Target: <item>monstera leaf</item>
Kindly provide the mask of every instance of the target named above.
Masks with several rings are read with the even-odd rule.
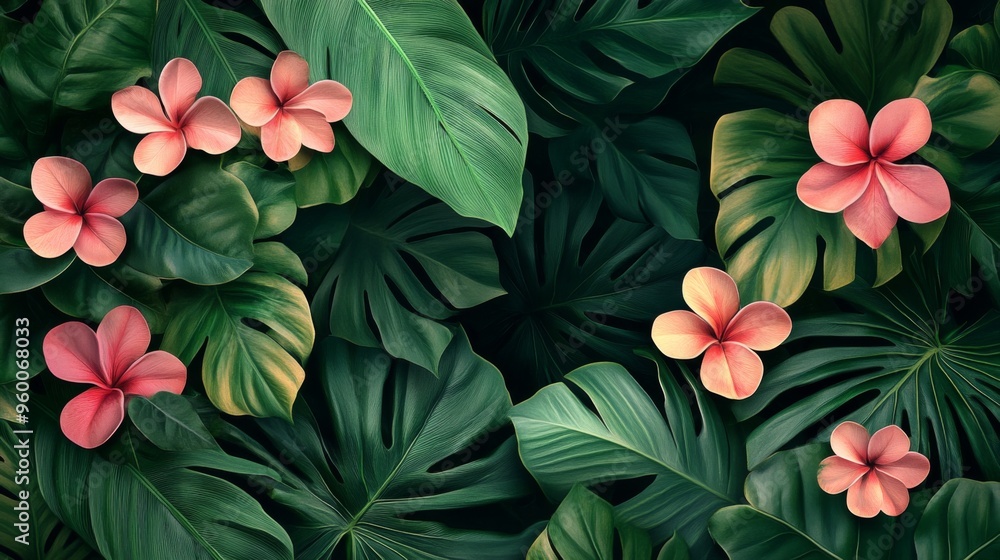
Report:
[[[799,299],[816,269],[819,237],[825,245],[822,269],[824,289],[833,290],[852,282],[855,276],[856,243],[839,214],[823,214],[806,207],[797,197],[795,187],[802,174],[820,160],[813,150],[804,121],[815,104],[830,98],[846,98],[861,104],[870,119],[890,100],[919,96],[931,111],[934,131],[944,142],[933,142],[918,152],[952,180],[961,169],[953,154],[964,155],[990,146],[1000,131],[1000,86],[986,74],[963,72],[931,78],[925,76],[939,58],[950,28],[951,13],[946,0],[929,0],[911,8],[904,0],[831,0],[826,3],[843,49],[835,49],[815,15],[799,7],[785,7],[776,14],[770,28],[804,79],[768,55],[744,49],[729,50],[720,60],[715,79],[716,83],[754,88],[788,103],[794,109],[786,114],[764,108],[725,115],[716,126],[712,157],[711,186],[721,205],[716,229],[719,248],[727,260],[727,268],[750,299],[767,299],[785,306]],[[876,286],[901,271],[898,238],[891,237],[877,253]]]
[[[312,269],[311,284],[317,288],[311,307],[317,327],[361,346],[383,347],[391,354],[436,372],[443,352],[453,338],[452,328],[439,322],[453,316],[456,309],[473,307],[504,293],[499,284],[497,262],[490,240],[484,235],[469,229],[485,227],[485,223],[458,216],[445,205],[438,203],[410,184],[394,189],[382,187],[365,189],[348,207],[325,206],[302,212],[303,217],[287,235],[288,242]],[[337,227],[350,221],[345,230],[328,237]]]
[[[927,504],[916,531],[916,546],[918,558],[922,560],[938,559],[943,560],[983,560],[996,557],[1000,552],[1000,482],[981,482],[964,479],[949,480]]]
[[[316,381],[317,415],[301,402],[296,405],[295,425],[275,420],[259,421],[275,452],[231,427],[228,438],[239,441],[280,473],[281,481],[274,483],[269,494],[292,512],[288,526],[299,560],[341,557],[351,560],[374,558],[417,560],[428,559],[508,559],[523,553],[533,533],[514,535],[471,528],[467,520],[455,526],[440,519],[450,511],[460,516],[469,508],[492,505],[522,496],[529,491],[527,477],[519,467],[513,437],[480,451],[479,437],[500,438],[511,404],[500,373],[471,350],[464,335],[458,335],[447,348],[437,376],[404,361],[396,361],[381,351],[357,347],[331,336],[321,344],[309,379]]]
[[[18,465],[18,453],[22,447],[18,437],[6,423],[0,427],[0,487],[3,491],[0,495],[0,521],[3,525],[0,531],[0,554],[12,559],[86,560],[93,557],[94,551],[68,527],[63,525],[41,498],[36,479],[26,475]],[[23,522],[18,518],[23,511],[30,517],[23,527],[16,526]],[[22,500],[21,493],[26,493],[27,499]],[[29,445],[32,438],[28,437]]]
[[[859,558],[879,558],[900,560],[913,559],[913,533],[923,497],[919,495],[913,496],[908,510],[896,520],[883,516],[868,520],[855,517],[848,511],[845,495],[828,495],[818,487],[817,476],[820,461],[832,454],[825,444],[813,444],[808,446],[775,454],[749,474],[744,485],[748,504],[725,507],[714,514],[709,522],[711,535],[733,560],[754,560],[762,558],[804,558],[853,560]]]
[[[309,305],[302,291],[288,280],[274,273],[251,270],[233,282],[217,286],[180,286],[172,293],[168,311],[169,317],[161,348],[176,355],[187,365],[205,345],[202,375],[207,395],[217,408],[229,414],[291,418],[292,404],[304,379],[303,363],[312,349],[315,333],[309,314]]]
[[[354,97],[354,106],[343,122],[362,146],[395,173],[449,204],[459,215],[485,219],[512,234],[521,197],[521,175],[524,165],[528,138],[523,103],[457,1],[415,0],[400,3],[369,0],[302,0],[292,3],[281,0],[262,0],[265,12],[288,46],[309,61],[313,79],[332,78],[348,86]]]
[[[222,169],[218,161],[201,159],[173,174],[138,202],[122,219],[129,238],[120,261],[143,273],[166,279],[180,278],[194,284],[207,285],[224,283],[235,279],[251,267],[253,256],[252,243],[257,226],[259,213],[247,186],[236,176]]]
[[[742,442],[726,427],[718,411],[697,386],[690,373],[682,366],[681,371],[690,388],[681,386],[661,361],[659,380],[665,400],[662,413],[628,372],[618,364],[598,363],[585,366],[567,375],[564,383],[549,385],[511,411],[522,461],[550,498],[563,499],[574,485],[655,476],[652,482],[635,496],[616,506],[617,519],[649,531],[654,542],[662,542],[676,531],[691,547],[694,557],[703,557],[712,545],[706,530],[708,518],[719,508],[737,503],[744,471],[740,463],[743,458]],[[596,413],[569,389],[569,383],[586,393]]]
[[[834,426],[844,419],[859,422],[872,432],[890,424],[904,426],[917,450],[938,465],[945,479],[963,474],[963,466],[975,462],[989,478],[1000,476],[1000,448],[994,443],[998,440],[996,402],[1000,401],[1000,367],[982,357],[1000,353],[995,333],[1000,323],[1000,314],[988,308],[978,320],[962,323],[947,313],[946,296],[935,279],[913,279],[903,275],[884,290],[851,289],[836,293],[858,311],[796,320],[789,341],[808,341],[813,346],[768,371],[755,395],[734,405],[735,414],[741,419],[755,416],[780,395],[795,394],[794,399],[781,401],[781,409],[763,421],[748,437],[749,463],[754,465],[817,423],[824,421],[820,437],[827,437]]]
[[[204,0],[159,0],[152,40],[152,52],[153,68],[158,71],[170,60],[177,57],[187,58],[194,63],[202,77],[203,83],[201,94],[215,96],[228,103],[234,87],[240,79],[250,76],[268,77],[274,56],[269,57],[264,52],[276,55],[281,49],[281,42],[272,30],[238,11],[223,8],[220,2],[209,3]]]
[[[643,531],[624,523],[616,522],[613,506],[581,486],[574,486],[553,515],[546,528],[539,536],[527,553],[527,560],[557,560],[567,558],[578,560],[612,560],[615,556],[616,539],[620,543],[622,558],[638,560],[650,559],[652,555],[652,546],[648,535]],[[687,548],[681,537],[673,536],[662,549],[656,560],[688,560]]]
[[[259,476],[277,476],[274,471],[246,460],[234,458],[216,450],[163,454],[151,444],[141,441],[128,427],[121,438],[124,443],[112,451],[109,460],[73,445],[60,434],[54,423],[45,422],[39,430],[35,442],[37,476],[44,499],[61,520],[87,539],[103,558],[141,558],[149,560],[247,558],[257,555],[278,560],[292,560],[292,546],[287,534],[250,495],[235,485],[205,470],[219,470],[237,475]]]
[[[498,253],[503,265],[502,284],[509,294],[467,314],[478,346],[505,371],[531,376],[541,384],[557,380],[564,374],[591,361],[610,360],[639,368],[649,363],[635,356],[632,349],[649,343],[649,326],[657,314],[683,306],[680,285],[686,271],[705,262],[706,252],[700,243],[673,240],[659,228],[618,219],[607,220],[599,191],[574,187],[552,193],[534,189],[526,180],[527,195],[521,216],[538,216],[523,221],[512,240],[498,243]]]
[[[145,0],[78,0],[70,3],[43,2],[34,22],[23,27],[13,42],[5,48],[0,56],[0,69],[22,120],[31,132],[42,134],[57,108],[85,110],[107,105],[113,92],[135,83],[141,77],[149,75],[149,43],[156,4]]]
[[[573,127],[573,111],[566,106],[576,104],[604,105],[614,100],[629,86],[637,82],[656,78],[660,97],[728,31],[755,12],[737,0],[713,0],[696,2],[617,0],[557,0],[539,3],[526,0],[487,0],[484,9],[484,31],[491,48],[527,103],[529,126],[532,131],[548,137],[564,134]]]

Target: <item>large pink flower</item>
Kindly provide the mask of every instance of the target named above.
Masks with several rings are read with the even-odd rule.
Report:
[[[914,223],[928,223],[945,215],[950,210],[950,195],[944,179],[938,171],[923,165],[894,163],[914,153],[928,141],[932,128],[930,112],[922,101],[914,97],[894,101],[883,107],[875,117],[870,129],[862,107],[852,101],[839,99],[820,103],[809,116],[809,131],[814,149],[823,162],[815,165],[799,179],[797,187],[798,197],[806,206],[827,213],[843,212],[846,225],[863,242],[876,250],[888,238],[899,217]]]
[[[818,476],[819,485],[826,493],[837,494],[847,490],[847,504],[850,511],[859,517],[872,518],[881,510],[889,516],[897,516],[906,509],[909,499],[908,489],[915,487],[923,481],[929,473],[930,465],[926,457],[919,453],[910,451],[910,440],[898,426],[891,425],[879,430],[869,438],[867,430],[859,424],[852,422],[845,422],[836,427],[831,436],[831,445],[835,455],[821,461]]]
[[[224,102],[217,98],[208,96],[195,100],[202,87],[202,77],[192,62],[183,58],[175,58],[165,65],[159,77],[159,91],[162,102],[149,90],[138,86],[130,86],[112,95],[112,110],[118,121],[129,131],[147,135],[138,145],[134,154],[134,162],[139,171],[158,176],[167,175],[180,165],[189,147],[212,154],[221,154],[237,146],[241,136],[239,122]]]
[[[755,351],[772,350],[787,338],[791,330],[791,319],[781,307],[771,302],[753,302],[741,309],[737,286],[729,274],[714,268],[703,267],[690,270],[683,280],[682,288],[684,300],[694,311],[678,310],[665,313],[655,319],[652,330],[652,339],[662,354],[675,359],[693,359],[705,352],[701,368],[701,380],[709,391],[731,399],[743,399],[754,393],[762,380],[763,365]]]
[[[105,179],[93,187],[89,172],[83,164],[69,158],[53,156],[40,158],[33,167],[31,175],[31,189],[46,209],[26,220],[23,231],[26,243],[33,252],[45,258],[60,257],[72,248],[83,262],[93,266],[105,266],[114,262],[123,251],[126,241],[124,226],[116,219],[131,209],[138,199],[138,191],[133,181],[117,178]]]
[[[134,395],[149,397],[163,390],[180,395],[186,383],[186,368],[178,358],[164,351],[146,352],[150,342],[150,332],[147,322],[138,310],[129,306],[120,306],[107,313],[95,332],[81,322],[67,322],[53,329],[44,337],[43,351],[47,366],[55,376],[66,381],[96,385],[69,401],[62,411],[60,421],[63,432],[70,440],[84,448],[94,448],[106,442],[123,422],[127,400]]]
[[[280,162],[289,160],[297,154],[303,145],[319,152],[331,152],[334,147],[334,136],[330,123],[343,119],[352,107],[352,95],[346,87],[334,80],[321,80],[309,86],[309,64],[299,55],[291,51],[283,51],[278,56],[271,70],[270,81],[252,76],[241,80],[233,90],[230,103],[237,115],[248,125],[261,128],[262,147],[269,158]]]

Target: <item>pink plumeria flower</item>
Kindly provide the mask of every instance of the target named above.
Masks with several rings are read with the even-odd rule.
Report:
[[[105,266],[114,262],[125,248],[126,236],[124,228],[117,219],[133,207],[139,197],[136,185],[127,179],[115,178],[106,179],[93,186],[89,172],[83,164],[66,157],[52,156],[37,160],[31,172],[31,189],[45,209],[27,220],[23,229],[25,241],[34,253],[45,258],[60,257],[72,248],[83,262],[92,266]]]
[[[831,436],[831,445],[835,455],[821,461],[818,476],[819,487],[827,493],[838,494],[847,490],[847,504],[850,511],[859,517],[872,518],[881,511],[891,516],[900,515],[907,507],[909,500],[908,490],[918,485],[927,477],[930,467],[928,459],[920,453],[910,451],[910,440],[899,426],[891,425],[877,431],[871,437],[863,426],[854,422],[845,422],[836,427]]]
[[[180,395],[186,383],[186,367],[178,358],[164,351],[147,352],[151,337],[147,322],[138,310],[129,306],[119,306],[107,313],[96,332],[81,322],[68,322],[52,329],[44,338],[43,351],[47,366],[56,377],[70,382],[96,385],[66,403],[60,417],[60,425],[67,438],[83,448],[94,448],[106,442],[123,422],[127,401],[134,396],[150,397],[162,390]]]
[[[331,152],[334,147],[334,136],[330,123],[342,120],[351,111],[352,95],[346,87],[334,80],[321,80],[309,86],[309,67],[307,61],[293,51],[282,51],[277,57],[271,71],[270,81],[256,77],[245,78],[236,85],[231,96],[230,104],[241,120],[252,127],[261,127],[261,142],[265,154],[274,161],[283,162],[295,156],[303,145],[319,152]]]
[[[159,91],[163,104],[150,90],[137,86],[130,86],[112,95],[112,111],[121,125],[132,133],[147,134],[138,145],[134,154],[134,163],[140,172],[163,177],[176,169],[184,158],[188,147],[215,155],[227,152],[238,144],[241,137],[239,122],[222,100],[209,96],[196,98],[202,87],[202,77],[192,62],[183,58],[175,58],[165,65],[159,77]]]
[[[855,235],[873,249],[877,249],[889,237],[899,217],[914,223],[928,223],[945,215],[950,210],[950,194],[945,181],[939,172],[925,165],[893,163],[909,156],[927,143],[932,129],[931,116],[925,104],[917,98],[895,100],[883,107],[875,117],[870,129],[862,107],[852,101],[840,99],[825,101],[813,110],[809,118],[809,131],[814,149],[823,162],[815,165],[800,178],[797,185],[798,198],[807,206],[821,212],[834,213],[843,211],[846,224]]]
[[[700,372],[702,382],[707,390],[730,399],[743,399],[754,393],[760,384],[764,367],[756,352],[775,348],[787,338],[791,330],[791,320],[783,308],[771,302],[754,302],[740,309],[740,299],[735,281],[723,271],[708,266],[690,270],[683,279],[682,290],[684,299],[694,312],[683,310],[671,311],[658,316],[653,324],[652,339],[662,353],[673,359],[693,359],[705,353]]]

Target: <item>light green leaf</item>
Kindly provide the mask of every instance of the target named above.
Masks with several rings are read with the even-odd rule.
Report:
[[[528,135],[522,102],[461,7],[455,1],[413,0],[404,3],[369,0],[300,0],[294,4],[278,0],[262,0],[265,12],[288,46],[309,61],[313,79],[331,78],[345,84],[354,96],[354,106],[343,122],[362,146],[395,173],[449,204],[459,215],[484,219],[512,234],[522,194],[520,181],[526,154]]]
[[[336,142],[335,150],[330,153],[314,153],[309,163],[304,167],[294,172],[295,180],[295,199],[299,207],[309,207],[324,203],[343,204],[352,199],[362,187],[368,186],[375,178],[378,167],[371,156],[348,132],[341,124],[337,123],[334,127]]]
[[[272,237],[287,229],[293,222],[296,214],[295,193],[295,181],[289,172],[281,170],[269,171],[243,161],[228,165],[225,169],[243,182],[253,199],[258,210],[259,217],[254,236],[254,240]]]

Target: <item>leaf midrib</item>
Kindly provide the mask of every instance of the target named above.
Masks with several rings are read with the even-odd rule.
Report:
[[[78,44],[82,37],[88,33],[105,14],[120,4],[121,0],[114,0],[99,12],[74,36],[66,50],[61,64],[59,70],[59,79],[52,95],[53,107],[53,111],[58,102],[58,97],[62,86],[68,73],[68,65],[70,57],[74,54]]]
[[[202,32],[216,57],[218,58],[222,66],[228,74],[234,86],[239,80],[239,79],[222,52],[220,46],[215,38],[215,34],[204,19],[196,6],[192,5],[192,0],[182,0],[184,5],[188,10]],[[205,5],[199,2],[203,6]]]

